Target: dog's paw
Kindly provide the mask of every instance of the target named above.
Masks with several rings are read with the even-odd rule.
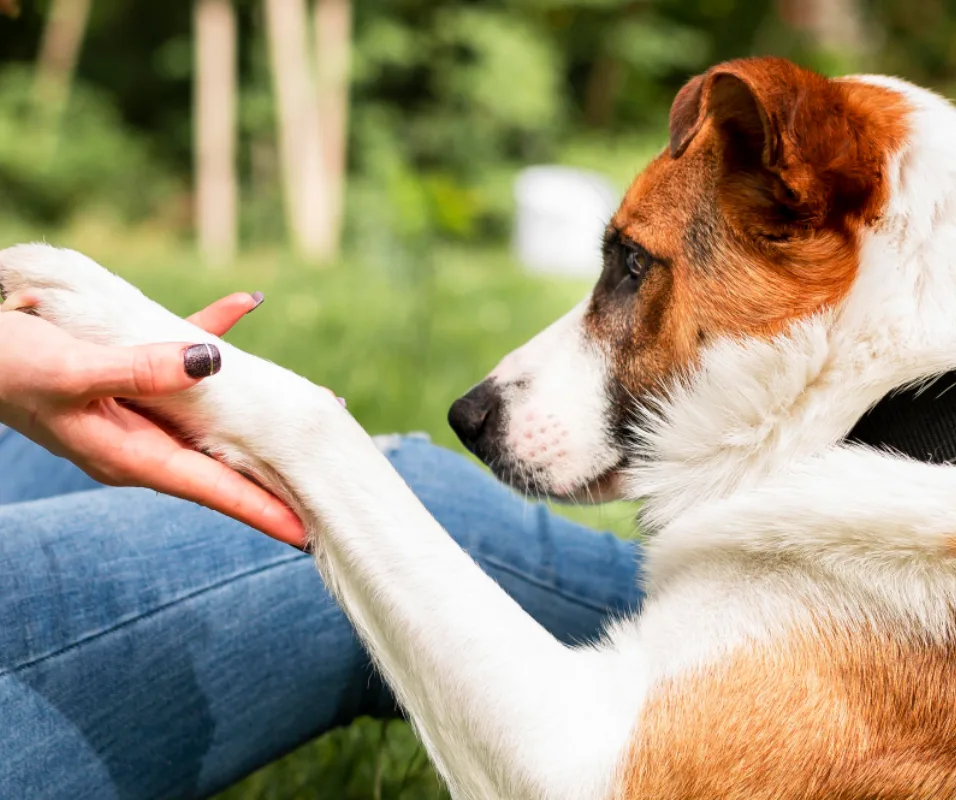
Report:
[[[0,295],[3,299],[2,311],[25,311],[43,318],[77,337],[103,344],[140,344],[152,342],[195,339],[195,328],[151,301],[134,287],[80,253],[43,244],[16,245],[0,252]]]
[[[0,292],[4,298],[3,311],[27,310],[82,339],[105,345],[133,345],[159,342],[214,343],[221,353],[222,370],[214,377],[180,393],[136,398],[136,404],[159,416],[200,449],[211,452],[235,468],[248,473],[292,504],[294,499],[279,477],[283,469],[299,463],[298,453],[306,440],[323,441],[330,430],[339,429],[346,416],[332,393],[288,371],[228,345],[145,297],[140,291],[80,253],[41,245],[21,245],[0,251]]]

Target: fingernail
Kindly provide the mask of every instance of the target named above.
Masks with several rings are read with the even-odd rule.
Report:
[[[265,298],[263,293],[260,290],[251,294],[252,299],[254,300],[255,304],[247,313],[250,313],[260,306],[264,301]]]
[[[205,343],[190,346],[184,350],[184,368],[187,375],[195,379],[212,376],[219,372],[221,368],[221,355],[219,349],[214,345]]]
[[[337,397],[337,399],[339,403],[343,408],[347,408],[347,401],[342,397]]]

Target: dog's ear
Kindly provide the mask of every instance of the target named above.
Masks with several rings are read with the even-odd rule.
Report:
[[[794,218],[806,223],[822,221],[838,194],[854,190],[850,184],[857,178],[853,162],[858,132],[852,129],[846,107],[846,93],[838,83],[779,58],[756,58],[726,62],[691,80],[678,94],[670,111],[670,157],[679,159],[710,118],[718,141],[718,150],[726,175],[760,174],[764,199],[791,211]]]
[[[709,77],[708,73],[693,78],[683,86],[674,99],[669,116],[669,147],[671,158],[676,159],[680,157],[700,130],[707,115],[706,103],[701,102],[705,83]]]

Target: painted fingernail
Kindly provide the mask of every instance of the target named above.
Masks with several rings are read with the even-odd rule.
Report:
[[[219,349],[214,345],[205,343],[190,346],[184,350],[184,368],[187,375],[195,379],[212,376],[219,372],[221,368],[221,355]]]
[[[252,299],[254,300],[255,304],[248,313],[250,313],[260,306],[264,301],[265,298],[263,293],[260,290],[251,294]]]
[[[342,397],[337,397],[337,399],[339,403],[343,408],[347,408],[347,401]]]

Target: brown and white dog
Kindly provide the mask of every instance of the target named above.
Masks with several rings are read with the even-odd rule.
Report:
[[[503,362],[451,410],[451,422],[465,443],[515,486],[560,497],[641,497],[648,531],[645,608],[636,616],[615,622],[597,647],[567,648],[552,638],[486,577],[430,517],[357,424],[325,390],[224,344],[221,375],[154,407],[206,447],[274,489],[308,522],[320,570],[362,636],[456,798],[845,800],[956,797],[956,470],[844,443],[844,436],[880,397],[956,368],[956,110],[938,96],[898,80],[868,76],[830,80],[775,58],[724,63],[688,83],[671,111],[670,146],[637,178],[607,229],[604,271],[588,300]],[[28,291],[41,315],[85,338],[108,343],[211,340],[79,254],[32,244],[0,252],[0,283],[6,293]]]

